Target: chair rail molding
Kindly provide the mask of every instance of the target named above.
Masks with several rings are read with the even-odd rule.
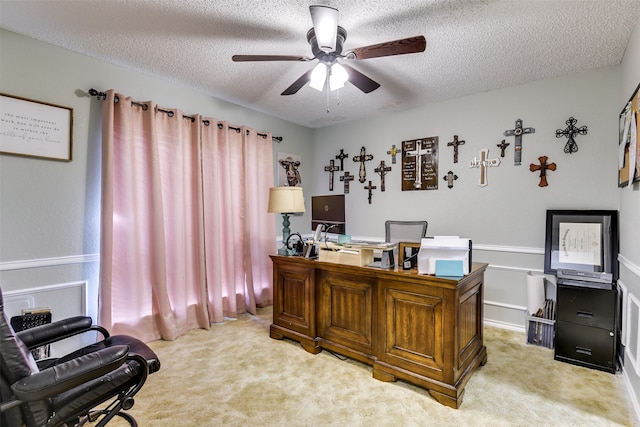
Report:
[[[69,265],[74,264],[95,262],[99,262],[100,254],[96,253],[97,254],[84,254],[72,256],[56,257],[25,260],[9,261],[0,263],[0,271],[6,271],[56,266]]]

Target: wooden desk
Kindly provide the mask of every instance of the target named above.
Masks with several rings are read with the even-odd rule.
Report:
[[[474,263],[470,273],[459,280],[420,275],[416,271],[388,270],[351,266],[293,257],[271,256],[273,264],[274,308],[270,336],[276,339],[288,338],[298,341],[306,351],[316,354],[325,349],[342,354],[373,366],[373,377],[382,381],[394,381],[400,379],[424,388],[440,403],[455,408],[461,404],[465,385],[477,367],[486,363],[487,353],[483,341],[483,276],[488,264]]]

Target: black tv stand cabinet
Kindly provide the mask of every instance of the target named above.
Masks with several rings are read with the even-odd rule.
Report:
[[[615,283],[608,287],[601,288],[581,286],[573,284],[564,284],[558,279],[557,296],[556,338],[554,359],[565,362],[611,373],[615,373],[618,368],[617,352],[619,340],[620,321],[619,316],[618,289]]]

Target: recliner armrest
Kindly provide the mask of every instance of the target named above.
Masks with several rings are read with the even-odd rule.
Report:
[[[77,316],[42,325],[21,331],[16,333],[19,339],[30,349],[62,340],[78,334],[95,330],[101,333],[105,338],[109,336],[108,332],[103,328],[99,326],[92,326],[92,318],[88,316]]]
[[[65,391],[108,373],[124,363],[128,355],[129,347],[125,345],[119,345],[94,352],[46,369],[24,378],[10,386],[16,398],[22,401],[36,401],[57,395]]]

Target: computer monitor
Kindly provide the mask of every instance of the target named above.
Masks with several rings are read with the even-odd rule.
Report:
[[[324,231],[337,234],[346,234],[345,213],[345,197],[343,193],[340,195],[331,195],[311,196],[312,211],[311,226],[312,230],[316,230],[318,225],[321,224],[324,226]]]

